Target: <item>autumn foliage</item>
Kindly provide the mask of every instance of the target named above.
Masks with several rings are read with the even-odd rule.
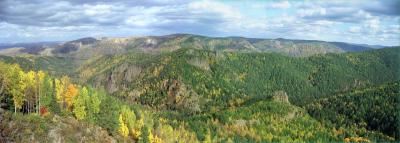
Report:
[[[42,116],[46,116],[48,113],[49,115],[49,113],[46,107],[41,107],[40,110],[40,115]]]

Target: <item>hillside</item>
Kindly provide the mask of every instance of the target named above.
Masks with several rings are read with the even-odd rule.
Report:
[[[109,135],[107,131],[99,127],[79,121],[72,117],[61,117],[57,115],[51,116],[42,117],[35,115],[21,115],[23,114],[11,115],[10,113],[6,113],[2,118],[0,125],[0,142],[10,141],[19,142],[105,142],[114,142],[116,141],[113,137]]]
[[[150,41],[150,45],[140,44],[129,49],[116,46],[117,51],[100,45],[109,39],[98,39],[88,38],[72,41],[59,46],[57,50],[47,52],[46,56],[39,54],[24,54],[16,56],[0,56],[0,114],[0,141],[23,142],[109,142],[288,142],[337,142],[346,141],[385,142],[398,140],[397,108],[399,95],[399,60],[400,47],[363,51],[355,47],[351,50],[359,52],[332,51],[327,53],[312,49],[316,53],[298,54],[254,47],[254,43],[268,45],[265,39],[248,39],[235,37],[223,38],[212,38],[188,35],[172,35],[164,37],[163,42]],[[283,43],[314,43],[319,41],[309,41],[277,39]],[[93,53],[85,53],[84,50],[93,50]],[[137,41],[146,40],[138,37]],[[175,42],[179,39],[186,42]],[[327,45],[319,47],[325,49]],[[122,40],[121,45],[127,42]]]
[[[220,52],[192,49],[182,49],[171,53],[159,54],[147,54],[143,53],[101,57],[87,62],[78,70],[80,82],[87,83],[99,88],[105,88],[108,92],[135,102],[143,103],[159,107],[168,107],[169,98],[177,96],[184,96],[199,95],[200,100],[212,99],[206,104],[226,107],[237,98],[247,101],[258,100],[269,97],[275,91],[282,90],[288,93],[290,101],[297,105],[303,105],[313,100],[331,95],[340,92],[344,92],[356,88],[396,81],[399,79],[397,70],[400,64],[397,59],[400,48],[390,48],[386,49],[355,53],[319,55],[303,58],[290,57],[274,53]],[[220,100],[225,101],[220,104]]]
[[[67,75],[72,76],[75,71],[74,69],[79,65],[80,65],[79,60],[75,60],[73,59],[60,57],[46,56],[35,56],[31,55],[19,56],[6,56],[0,55],[0,61],[13,64],[17,64],[23,69],[26,71],[33,70],[37,71],[39,70],[43,70],[48,72],[49,74],[57,76]]]
[[[309,115],[305,109],[291,104],[288,99],[288,95],[283,91],[277,91],[270,97],[263,100],[251,102],[242,102],[240,98],[234,98],[239,104],[234,104],[227,108],[216,108],[206,112],[191,110],[197,108],[192,104],[179,111],[153,108],[140,104],[132,104],[108,95],[103,91],[71,82],[68,77],[54,78],[42,72],[24,72],[15,65],[0,63],[1,83],[1,112],[0,137],[6,141],[27,142],[52,142],[56,141],[67,142],[99,142],[117,141],[122,142],[174,142],[178,141],[189,142],[273,142],[277,141],[286,142],[311,141],[325,142],[336,141],[393,141],[394,138],[391,133],[384,134],[369,130],[362,130],[344,125],[337,127],[323,120],[318,120]],[[381,94],[389,93],[386,89],[396,92],[397,83],[377,91]],[[311,109],[307,107],[311,115],[315,116]],[[369,98],[365,100],[375,100],[375,98]],[[197,101],[195,99],[191,99],[192,103]],[[18,81],[25,81],[24,85]],[[376,107],[382,107],[378,103]],[[391,104],[383,104],[390,107]],[[387,101],[383,98],[378,100]],[[397,97],[398,93],[392,96]],[[185,96],[180,98],[184,100]]]
[[[382,85],[359,89],[352,90],[351,92],[343,93],[333,96],[321,99],[311,104],[307,105],[306,109],[312,116],[321,121],[332,124],[338,128],[348,127],[349,128],[358,128],[358,130],[372,130],[384,133],[397,139],[399,139],[400,121],[400,110],[399,101],[400,93],[399,91],[400,87],[399,82],[395,82]]]

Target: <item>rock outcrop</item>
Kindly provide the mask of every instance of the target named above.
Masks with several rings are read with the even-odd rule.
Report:
[[[288,103],[290,104],[287,93],[284,91],[275,91],[272,97],[272,100],[278,102],[284,103]]]

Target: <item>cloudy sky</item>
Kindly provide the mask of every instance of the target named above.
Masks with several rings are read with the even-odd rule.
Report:
[[[70,40],[88,36],[103,37],[118,37],[152,35],[162,35],[176,33],[187,33],[211,36],[242,36],[247,37],[270,38],[309,39],[331,41],[339,41],[357,43],[389,45],[399,45],[400,33],[400,0],[358,0],[332,1],[271,1],[261,0],[257,1],[201,0],[157,0],[153,1],[145,0],[73,0],[66,1],[56,0],[0,0],[0,43],[13,42],[58,41]]]

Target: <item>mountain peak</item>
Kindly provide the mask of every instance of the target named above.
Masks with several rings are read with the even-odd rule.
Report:
[[[96,43],[94,42],[100,41],[95,38],[91,37],[84,37],[86,38],[82,38],[68,42],[69,43],[81,43],[82,45],[86,45]]]

